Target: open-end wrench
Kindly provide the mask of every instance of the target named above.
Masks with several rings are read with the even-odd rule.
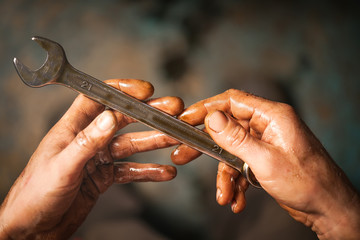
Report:
[[[48,39],[40,37],[35,37],[31,38],[44,48],[47,52],[47,58],[44,64],[38,70],[32,71],[14,57],[14,65],[20,77],[25,84],[31,87],[40,87],[51,84],[59,84],[69,87],[110,108],[118,111],[152,128],[164,133],[169,136],[195,149],[229,165],[242,173],[249,183],[256,187],[260,187],[260,185],[251,171],[247,164],[240,159],[226,151],[216,144],[207,133],[159,110],[130,96],[125,93],[110,86],[105,83],[86,74],[72,67],[68,62],[63,48],[57,43]]]

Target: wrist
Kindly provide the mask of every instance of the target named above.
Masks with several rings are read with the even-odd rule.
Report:
[[[0,209],[0,240],[7,239],[5,240],[14,239],[31,239],[30,233],[29,235],[28,233],[28,229],[19,227],[19,224],[15,224],[20,222],[22,221],[16,221],[11,217],[17,214],[16,213],[9,211],[7,204],[7,200],[6,198],[3,204]]]
[[[7,234],[3,226],[0,225],[0,240],[3,240],[10,239],[10,238]]]
[[[2,210],[2,206],[0,206],[0,240],[4,240],[11,239],[7,232],[6,228],[7,224],[4,222],[3,217]]]
[[[330,204],[324,204],[324,206],[327,206],[327,210],[322,214],[316,215],[318,216],[313,218],[315,219],[312,226],[312,230],[316,233],[319,239],[360,239],[360,196],[354,191],[352,195],[348,201],[343,202],[339,202],[335,201]],[[340,191],[337,196],[341,197]]]

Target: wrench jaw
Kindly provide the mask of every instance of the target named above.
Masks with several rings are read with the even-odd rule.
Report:
[[[34,71],[29,69],[28,67],[23,64],[16,58],[14,58],[14,64],[17,71],[22,81],[27,85],[31,87],[40,87],[56,82],[58,78],[61,74],[67,61],[63,48],[57,43],[42,37],[33,37],[32,40],[37,42],[41,47],[47,51],[47,57],[43,65],[38,69]]]
[[[40,87],[36,80],[37,79],[35,75],[36,75],[34,71],[30,70],[28,67],[23,64],[16,58],[14,58],[13,62],[15,66],[15,68],[22,81],[27,85],[31,87],[35,87],[39,86]]]

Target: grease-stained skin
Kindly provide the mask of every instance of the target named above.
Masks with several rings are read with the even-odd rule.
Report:
[[[116,170],[114,178],[117,183],[141,182],[155,181],[157,182],[166,181],[176,176],[176,168],[170,166],[155,164],[141,164],[137,163],[125,162],[119,162],[115,164]]]
[[[66,239],[75,231],[84,220],[96,202],[100,194],[107,190],[114,183],[122,183],[148,181],[167,181],[173,179],[176,175],[176,170],[173,166],[154,164],[145,164],[126,162],[119,162],[114,164],[114,160],[118,160],[136,153],[171,146],[178,143],[172,139],[154,131],[135,133],[129,133],[113,138],[116,131],[135,121],[120,113],[107,110],[101,105],[80,94],[66,113],[44,138],[8,194],[0,210],[0,239]],[[141,100],[145,100],[152,96],[154,89],[150,83],[141,80],[127,79],[112,79],[106,83],[129,94]],[[149,100],[149,104],[172,115],[177,115],[183,111],[183,101],[175,96]]]
[[[178,118],[193,125],[205,124],[205,129],[221,147],[244,160],[250,167],[263,188],[295,219],[312,228],[317,234],[320,239],[360,239],[360,197],[343,172],[334,162],[318,140],[303,122],[298,117],[292,107],[286,104],[271,101],[237,90],[232,89],[223,93],[196,103],[185,110]],[[217,181],[217,202],[222,205],[231,204],[233,212],[237,213],[245,208],[245,192],[248,186],[245,180],[238,172],[222,163],[218,166]],[[184,164],[196,158],[197,152],[181,145],[172,154],[172,161],[177,164]]]

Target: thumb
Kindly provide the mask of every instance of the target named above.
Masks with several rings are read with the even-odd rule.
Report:
[[[116,131],[116,124],[117,122],[115,116],[112,111],[106,110],[96,118],[83,130],[78,133],[72,141],[59,155],[60,164],[62,164],[62,169],[69,174],[76,173],[81,171],[89,159],[91,159],[98,151],[102,149],[110,142],[114,135]]]
[[[251,169],[256,176],[261,175],[266,172],[266,166],[271,153],[271,146],[268,144],[258,139],[253,136],[243,127],[234,119],[224,113],[220,111],[213,111],[215,112],[209,113],[205,119],[205,125],[208,132],[215,142],[221,147],[227,151],[238,157],[248,164]]]

